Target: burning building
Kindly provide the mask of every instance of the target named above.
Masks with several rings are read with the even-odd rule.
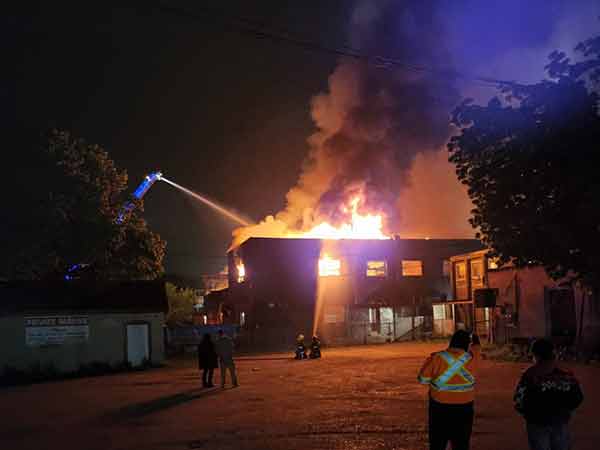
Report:
[[[447,116],[461,98],[453,79],[427,72],[385,71],[375,65],[343,57],[329,78],[327,89],[312,98],[311,113],[316,129],[308,139],[308,152],[296,184],[288,191],[283,209],[259,222],[235,230],[229,254],[229,285],[225,301],[231,304],[233,315],[244,326],[249,340],[256,345],[290,345],[296,334],[317,332],[326,343],[359,343],[393,340],[431,328],[432,301],[451,296],[448,259],[454,255],[481,249],[481,243],[473,239],[391,239],[396,234],[412,238],[430,236],[441,237],[474,236],[466,218],[471,207],[466,191],[453,176],[437,177],[429,166],[430,156],[442,163],[440,172],[452,173],[444,147],[452,131]],[[383,48],[400,58],[434,63],[445,58],[440,14],[431,14],[431,7],[420,2],[380,2],[358,1],[354,6],[348,32],[351,44],[368,54],[379,54]],[[417,170],[423,163],[426,171]]]
[[[452,297],[448,261],[451,256],[482,248],[481,243],[473,239],[329,239],[303,238],[259,238],[249,239],[228,253],[229,275],[228,301],[241,324],[249,344],[259,347],[278,347],[289,345],[298,333],[316,333],[328,344],[351,344],[392,341],[432,331],[432,302]]]

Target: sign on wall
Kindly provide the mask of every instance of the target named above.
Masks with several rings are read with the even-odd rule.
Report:
[[[25,317],[25,337],[27,346],[32,346],[61,345],[67,343],[78,343],[87,341],[89,334],[89,322],[87,316],[38,316],[34,317]]]

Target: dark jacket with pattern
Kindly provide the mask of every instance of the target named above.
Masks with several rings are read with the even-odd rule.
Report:
[[[580,386],[576,378],[570,371],[556,367],[552,361],[546,361],[530,367],[523,375],[515,390],[514,399],[516,410],[523,415],[528,423],[545,425],[568,422],[572,412],[583,402],[583,394]]]

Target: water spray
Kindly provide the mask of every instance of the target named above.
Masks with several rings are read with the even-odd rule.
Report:
[[[172,181],[167,179],[160,173],[158,173],[157,180],[163,181],[180,190],[200,201],[214,210],[220,213],[243,226],[248,226],[252,224],[247,221],[239,216],[207,198],[176,183]]]

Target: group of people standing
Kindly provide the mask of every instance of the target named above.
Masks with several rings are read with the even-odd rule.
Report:
[[[202,370],[202,384],[204,388],[214,387],[213,381],[214,369],[220,367],[221,383],[221,388],[225,388],[226,376],[226,372],[229,371],[231,380],[233,387],[237,387],[238,383],[233,355],[234,345],[232,339],[223,332],[223,330],[219,330],[217,339],[214,343],[210,334],[205,334],[201,342],[198,346],[198,362],[200,370]]]
[[[471,335],[467,331],[459,330],[452,336],[448,349],[434,353],[425,361],[418,375],[418,382],[429,386],[429,438],[431,450],[445,450],[449,441],[453,450],[468,450],[474,417],[474,396],[476,373],[481,355],[481,348],[479,338],[476,334]],[[525,372],[518,383],[514,397],[515,408],[525,419],[530,450],[571,450],[568,425],[571,414],[584,401],[580,385],[572,373],[556,365],[552,341],[540,339],[533,344],[531,351],[534,357],[534,365]]]

